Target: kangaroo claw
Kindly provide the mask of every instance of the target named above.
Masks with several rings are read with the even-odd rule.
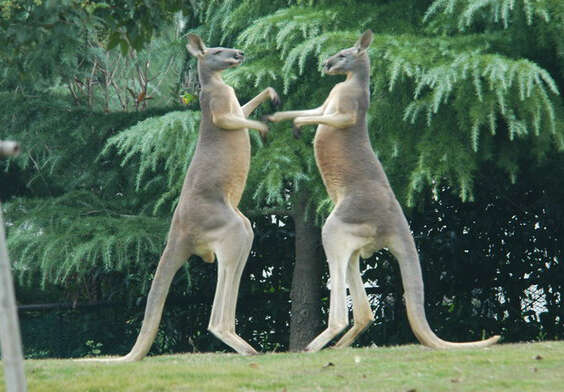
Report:
[[[261,139],[264,145],[265,143],[266,145],[267,137],[268,132],[260,132]]]
[[[295,125],[293,127],[293,134],[296,139],[300,139],[302,133],[300,128]]]

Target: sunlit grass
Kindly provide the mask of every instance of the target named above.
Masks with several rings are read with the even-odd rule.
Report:
[[[220,353],[171,355],[146,358],[143,362],[123,364],[88,363],[65,360],[32,360],[25,362],[29,391],[97,391],[288,391],[434,391],[564,391],[564,342],[497,345],[487,349],[439,351],[417,345],[386,348],[371,348],[336,350],[325,350],[317,354],[294,353],[269,354],[251,357]],[[5,389],[2,381],[0,392]]]

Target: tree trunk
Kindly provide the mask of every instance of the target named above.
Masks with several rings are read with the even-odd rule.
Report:
[[[291,302],[290,337],[289,351],[301,351],[318,335],[321,322],[321,293],[322,283],[320,230],[310,222],[305,222],[305,211],[306,195],[299,193],[296,198],[293,216],[295,227],[295,263],[290,294]]]
[[[8,392],[24,392],[26,389],[20,333],[16,309],[13,283],[7,251],[5,244],[5,237],[1,206],[0,204],[0,342],[2,354],[2,360],[4,367],[4,377]]]

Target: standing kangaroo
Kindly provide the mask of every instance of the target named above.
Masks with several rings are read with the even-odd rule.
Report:
[[[257,107],[269,97],[275,105],[280,102],[277,94],[270,86],[242,107],[239,103],[233,88],[224,83],[220,75],[223,70],[240,65],[244,57],[240,50],[219,47],[207,48],[199,36],[189,33],[187,50],[198,59],[198,71],[201,87],[200,100],[202,116],[199,131],[199,140],[184,182],[178,205],[173,216],[166,246],[158,265],[148,297],[142,327],[134,347],[125,357],[113,359],[119,361],[139,361],[148,353],[157,333],[166,297],[174,275],[191,255],[197,255],[207,262],[214,262],[216,255],[218,263],[218,280],[208,329],[218,338],[241,354],[257,354],[255,350],[235,332],[235,310],[241,276],[252,245],[253,235],[251,224],[238,208],[249,170],[251,149],[248,128],[258,130],[264,138],[269,128],[262,122],[246,119]]]
[[[424,345],[435,348],[480,347],[491,345],[498,341],[499,336],[476,342],[454,343],[442,340],[433,333],[426,319],[424,308],[424,288],[417,250],[406,219],[378,159],[372,149],[367,130],[366,117],[370,96],[369,88],[370,70],[369,58],[366,51],[372,40],[372,32],[368,29],[352,48],[342,50],[324,62],[324,73],[329,74],[347,74],[346,80],[333,88],[323,105],[313,110],[278,112],[266,117],[273,122],[294,119],[294,130],[297,135],[301,126],[319,124],[314,141],[315,158],[327,190],[335,206],[322,228],[322,241],[328,260],[331,282],[331,295],[328,327],[306,347],[306,351],[318,351],[347,327],[349,322],[346,301],[346,282],[349,287],[353,305],[354,326],[336,343],[336,347],[347,347],[367,328],[374,319],[361,277],[359,266],[359,257],[367,258],[381,248],[387,247],[399,262],[409,322],[416,337]]]

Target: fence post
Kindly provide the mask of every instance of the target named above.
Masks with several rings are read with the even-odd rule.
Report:
[[[26,384],[21,343],[21,338],[15,300],[14,288],[5,240],[5,235],[1,203],[0,206],[0,340],[4,370],[4,376],[7,389],[7,392],[26,392]],[[5,157],[17,155],[19,152],[19,144],[12,142],[0,141],[0,159]]]

